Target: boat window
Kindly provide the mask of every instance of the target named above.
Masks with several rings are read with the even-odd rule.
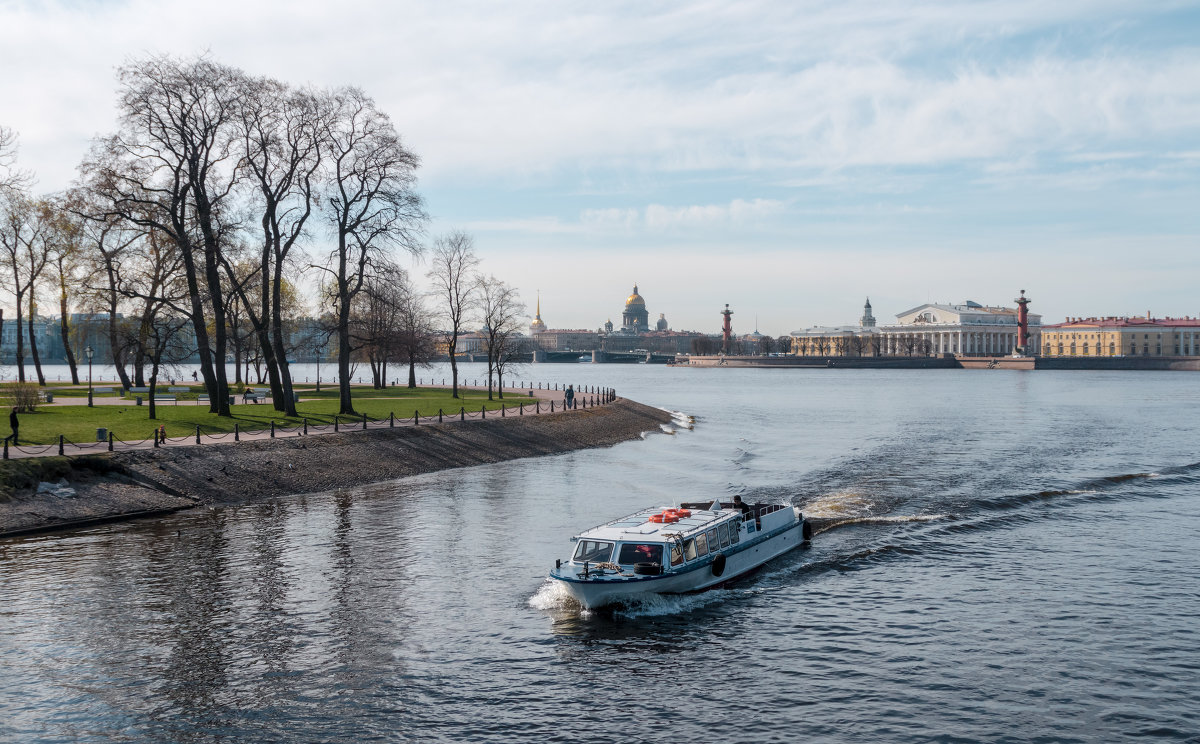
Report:
[[[729,530],[731,541],[734,544],[738,543],[740,538],[741,522],[740,518],[735,517],[735,519],[730,523]]]
[[[727,524],[723,523],[718,528],[721,547],[728,547],[730,543]]]
[[[698,557],[696,544],[694,539],[686,540],[684,552],[687,560],[694,560]]]
[[[575,562],[608,562],[611,558],[614,543],[589,540],[580,540],[574,558]]]
[[[695,540],[697,556],[705,556],[708,552],[706,535],[702,533],[696,536]]]
[[[672,544],[670,551],[671,565],[675,566],[683,563],[683,554],[679,544]]]
[[[626,543],[621,546],[618,562],[620,564],[657,563],[661,565],[663,553],[663,544],[648,544]]]
[[[708,530],[708,542],[710,551],[714,552],[720,548],[720,543],[716,528]]]

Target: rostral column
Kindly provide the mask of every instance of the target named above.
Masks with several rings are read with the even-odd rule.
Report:
[[[722,353],[727,355],[730,353],[732,333],[731,322],[731,318],[732,312],[726,303],[725,310],[721,313],[724,317],[723,326],[723,338]]]
[[[1016,351],[1017,355],[1023,356],[1027,355],[1029,335],[1028,322],[1028,311],[1027,306],[1032,301],[1025,297],[1025,290],[1022,288],[1020,297],[1015,300],[1018,306],[1017,316],[1018,336],[1018,342]]]

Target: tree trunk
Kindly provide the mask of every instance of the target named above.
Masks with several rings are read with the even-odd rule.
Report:
[[[45,387],[46,382],[40,362],[40,356],[37,348],[36,337],[34,330],[35,307],[34,294],[31,290],[29,297],[29,307],[28,324],[31,355],[33,359],[39,386]]]
[[[60,326],[60,331],[64,349],[64,354],[70,370],[72,384],[80,385],[76,360],[70,342],[67,287],[60,262],[60,315],[61,319]]]
[[[108,276],[109,286],[108,292],[109,296],[108,331],[112,361],[117,371],[123,390],[131,387],[129,377],[124,366],[125,352],[119,341],[117,322],[117,315],[118,299],[115,273],[106,254],[106,271]]]
[[[456,339],[456,331],[452,333],[451,341],[448,348],[450,356],[450,363],[452,374],[452,398],[459,399],[458,386],[458,373],[455,355],[457,338]]]
[[[407,388],[414,389],[417,387],[415,369],[415,354],[409,352],[408,377],[408,383]]]
[[[22,308],[23,292],[19,291],[15,295],[16,322],[15,326],[16,338],[16,363],[18,367],[18,382],[26,382],[24,362],[24,331],[22,325]]]

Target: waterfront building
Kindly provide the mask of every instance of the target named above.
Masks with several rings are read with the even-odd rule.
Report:
[[[792,344],[792,353],[798,356],[878,356],[881,352],[882,346],[869,298],[867,298],[864,307],[864,311],[857,325],[835,326],[814,326],[804,330],[791,332]]]
[[[594,331],[583,329],[550,329],[539,332],[534,338],[539,349],[550,351],[590,351],[600,348],[599,340],[600,336]]]
[[[880,327],[881,354],[888,356],[932,355],[951,354],[962,356],[996,356],[1013,354],[1019,346],[1018,312],[1016,308],[982,305],[968,299],[960,304],[927,303],[898,314],[896,324]],[[1041,315],[1028,312],[1029,341],[1026,353],[1037,354],[1040,346]]]
[[[1042,330],[1042,357],[1095,357],[1144,356],[1157,357],[1180,356],[1200,356],[1200,319],[1188,317],[1182,318],[1153,318],[1148,315],[1144,317],[1069,318],[1063,323],[1045,326]]]

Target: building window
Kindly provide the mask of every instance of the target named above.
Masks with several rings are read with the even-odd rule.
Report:
[[[1109,354],[1110,356],[1114,356],[1116,355],[1115,348],[1115,344],[1114,342],[1110,342],[1109,347]]]
[[[1083,347],[1083,356],[1088,356],[1089,354],[1089,346],[1088,342],[1084,342]]]
[[[1137,345],[1134,341],[1131,345],[1130,355],[1136,355],[1137,353]]]

